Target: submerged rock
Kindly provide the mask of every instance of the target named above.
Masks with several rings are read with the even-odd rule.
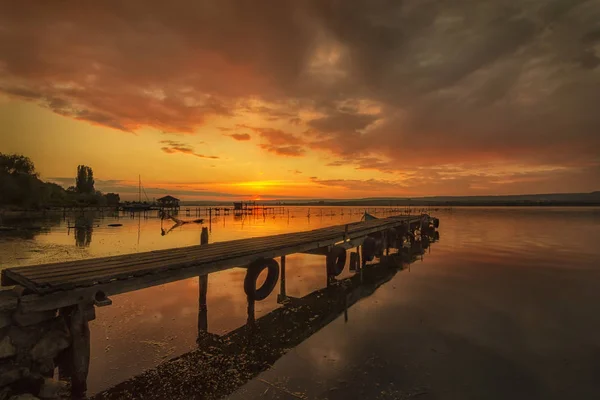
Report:
[[[52,399],[59,398],[62,390],[66,386],[65,383],[51,378],[46,378],[39,392],[38,396],[42,399]]]
[[[70,338],[68,333],[63,331],[55,331],[57,330],[46,333],[31,350],[31,356],[33,360],[38,361],[46,359],[54,359],[59,353],[61,351],[69,347],[70,343]]]
[[[9,335],[5,335],[0,341],[0,359],[3,358],[11,357],[15,355],[16,355],[17,350],[15,346],[13,344],[11,340]]]
[[[25,394],[15,395],[10,397],[8,400],[40,400],[39,398],[31,394],[27,393]]]
[[[53,322],[51,327],[32,348],[30,353],[33,360],[36,361],[41,361],[47,359],[53,359],[57,356],[59,352],[69,347],[70,343],[70,335],[64,319],[57,319]]]

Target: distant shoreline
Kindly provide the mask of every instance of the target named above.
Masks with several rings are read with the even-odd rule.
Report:
[[[286,203],[281,206],[299,206],[316,207],[320,206],[361,207],[447,207],[521,207],[525,206],[530,207],[545,207],[562,206],[566,207],[573,206],[577,207],[594,206],[600,206],[600,202],[462,202],[458,201],[454,202],[420,202],[417,201],[409,203],[399,202],[401,203],[386,204],[378,202],[339,202],[309,203]]]
[[[507,201],[489,202],[471,202],[457,201],[437,202],[415,201],[409,203],[403,201],[395,202],[373,201],[352,201],[324,202],[256,202],[256,206],[297,207],[317,208],[322,207],[350,207],[361,208],[365,207],[400,208],[439,208],[462,207],[600,207],[600,201],[594,202],[576,202],[560,201],[536,202],[529,201],[514,202]],[[44,209],[28,209],[0,208],[0,218],[33,218],[66,213],[73,214],[84,212],[99,212],[101,208],[104,212],[115,211],[116,207],[82,207],[66,208],[59,207]],[[187,208],[233,207],[233,202],[182,202],[181,208],[182,212]]]

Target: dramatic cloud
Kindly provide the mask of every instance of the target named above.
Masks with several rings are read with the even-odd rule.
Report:
[[[334,166],[351,165],[358,169],[397,175],[404,185],[408,170],[416,180],[449,190],[455,187],[486,190],[527,189],[513,169],[517,166],[539,190],[557,184],[553,190],[596,189],[600,178],[600,112],[600,3],[594,0],[466,1],[323,0],[246,2],[233,0],[164,2],[158,0],[102,1],[75,8],[70,2],[6,1],[0,7],[0,91],[14,98],[34,102],[58,114],[129,132],[148,126],[167,132],[193,133],[213,118],[250,116],[243,128],[260,135],[260,148],[278,155],[300,157],[314,149]],[[164,143],[163,151],[198,155],[188,145]],[[452,187],[444,174],[467,170]],[[227,135],[239,141],[251,139],[245,132]],[[491,169],[503,179],[495,179],[479,171]],[[560,175],[564,181],[561,186],[550,174]],[[239,128],[223,127],[224,134]]]
[[[311,181],[319,185],[341,188],[349,190],[366,192],[380,192],[383,190],[395,189],[406,190],[406,186],[399,182],[387,180],[370,179],[366,180],[345,179],[323,180],[311,176]]]
[[[279,146],[268,144],[262,144],[258,145],[265,150],[272,153],[283,156],[298,157],[304,155],[305,151],[301,146],[291,145],[293,146]]]
[[[249,134],[245,133],[241,134],[239,133],[236,133],[232,134],[226,135],[238,141],[247,141],[251,139],[251,137]]]
[[[254,127],[246,125],[238,125],[237,128],[242,128],[249,129],[259,134],[259,135],[268,142],[257,145],[265,150],[278,155],[296,157],[302,156],[306,151],[304,147],[305,141],[301,138],[292,134],[277,129]]]
[[[162,147],[161,146],[161,150],[168,154],[179,153],[187,154],[195,156],[200,158],[217,159],[220,157],[216,156],[209,156],[201,154],[194,152],[194,148],[187,144],[181,142],[170,140],[164,140],[159,143],[166,145]]]

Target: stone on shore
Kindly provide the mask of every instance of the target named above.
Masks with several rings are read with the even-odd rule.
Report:
[[[0,359],[15,356],[17,352],[16,348],[13,344],[11,340],[9,335],[6,335],[0,339]]]

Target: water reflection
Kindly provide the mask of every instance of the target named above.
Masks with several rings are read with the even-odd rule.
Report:
[[[75,238],[76,246],[81,247],[87,247],[91,244],[93,228],[89,227],[90,228],[74,228],[74,234]]]
[[[598,359],[590,348],[600,348],[596,333],[600,327],[598,299],[600,249],[597,244],[600,233],[600,208],[509,207],[471,208],[440,211],[442,241],[435,245],[423,264],[397,275],[372,296],[353,307],[349,316],[353,325],[360,317],[372,326],[385,326],[384,341],[393,341],[400,337],[407,343],[416,342],[435,328],[445,332],[458,332],[467,342],[482,343],[503,358],[525,363],[538,359],[531,354],[538,350],[550,358],[549,368],[560,367],[559,356],[572,357],[574,344],[594,362]],[[234,269],[210,275],[204,318],[198,320],[199,278],[191,279],[113,297],[114,306],[97,309],[98,319],[92,322],[92,359],[88,384],[92,394],[152,368],[162,361],[181,355],[197,347],[198,321],[212,334],[227,335],[247,322],[247,303],[243,290],[244,270]],[[12,240],[0,234],[0,265],[7,266],[52,262],[194,245],[199,243],[201,226],[187,224],[161,237],[159,218],[113,218],[97,220],[93,242],[87,247],[77,247],[62,218],[32,240]],[[387,348],[380,350],[370,334],[349,326],[331,324],[319,332],[318,341],[302,344],[320,355],[313,360],[304,351],[286,356],[289,368],[279,374],[297,377],[298,389],[308,387],[301,379],[315,372],[329,371],[335,379],[326,382],[335,387],[337,376],[321,354],[333,351],[343,355],[343,363],[362,363],[358,349],[396,357],[401,368],[409,362],[402,351]],[[319,217],[319,208],[290,207],[291,217],[266,218],[223,216],[213,226],[211,242],[305,230],[360,220],[362,210],[338,212],[334,219]],[[293,255],[287,259],[287,295],[301,298],[325,285],[322,258],[310,255]],[[281,306],[272,296],[254,305],[256,321]],[[439,377],[450,376],[448,382],[469,379],[461,368],[445,369],[435,362],[432,366]],[[425,328],[420,323],[424,313],[430,317]],[[474,378],[486,368],[471,368]],[[123,223],[123,227],[107,228],[111,222]],[[434,347],[447,345],[445,335]],[[483,387],[480,398],[486,398],[489,387]],[[574,387],[584,387],[583,382],[573,379]],[[568,232],[577,232],[577,240],[571,240]],[[433,354],[427,346],[412,346]],[[352,276],[347,268],[341,278]],[[266,389],[259,386],[257,398]],[[494,368],[496,360],[485,367]],[[452,363],[464,357],[452,357]]]
[[[94,215],[82,215],[75,218],[73,226],[68,226],[68,233],[72,228],[75,239],[76,247],[89,247],[92,241],[92,235],[94,227]]]
[[[0,216],[0,243],[4,240],[12,240],[17,239],[28,240],[32,240],[41,234],[47,233],[54,227],[60,225],[61,219],[59,215],[49,214],[33,218],[29,216]]]
[[[95,399],[121,399],[128,393],[135,393],[139,397],[156,399],[171,398],[218,398],[230,393],[261,372],[269,368],[285,353],[343,314],[346,322],[350,319],[348,309],[358,301],[373,294],[379,287],[390,280],[407,265],[417,260],[423,253],[423,246],[417,242],[410,247],[380,258],[379,262],[368,265],[347,277],[300,297],[286,296],[285,281],[281,281],[278,299],[281,306],[257,318],[256,309],[259,302],[247,297],[247,317],[244,325],[224,335],[209,333],[207,293],[220,287],[209,288],[209,276],[199,276],[198,327],[197,350],[185,354],[97,395]],[[429,244],[437,239],[428,236]]]

